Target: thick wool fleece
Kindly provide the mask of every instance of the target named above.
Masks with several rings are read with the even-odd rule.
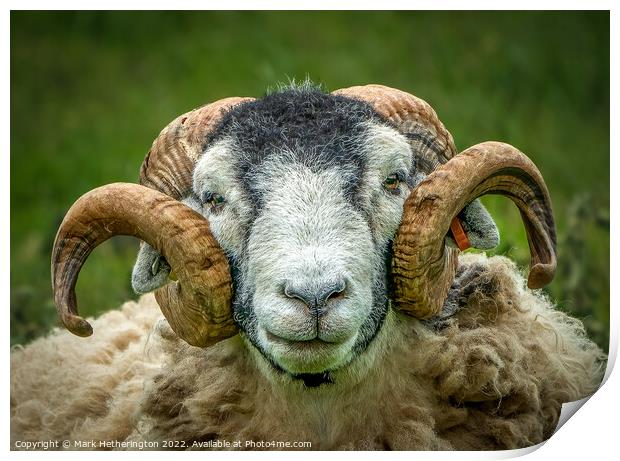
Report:
[[[502,449],[523,447],[541,442],[553,433],[563,403],[593,394],[602,378],[604,355],[586,336],[580,322],[555,309],[539,292],[529,291],[513,263],[506,258],[465,255],[450,295],[451,309],[440,321],[423,323],[391,310],[382,329],[366,352],[343,370],[333,373],[333,383],[306,389],[301,381],[273,372],[239,335],[206,349],[195,348],[178,339],[163,320],[152,330],[160,314],[150,294],[94,321],[95,335],[87,340],[59,331],[12,353],[11,396],[12,440],[72,439],[77,440],[176,440],[189,449],[211,440],[240,441],[243,449],[248,441],[310,441],[313,449]]]

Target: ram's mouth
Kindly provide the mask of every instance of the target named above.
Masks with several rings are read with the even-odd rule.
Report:
[[[339,345],[341,343],[337,343],[325,341],[317,337],[313,339],[307,340],[290,340],[276,335],[266,330],[265,329],[266,337],[270,343],[274,344],[278,344],[287,347],[291,348],[293,350],[306,351],[304,350],[315,349],[325,347],[331,347],[335,345]]]
[[[318,338],[307,340],[291,340],[283,338],[263,329],[263,349],[271,359],[281,368],[292,375],[301,375],[322,373],[339,368],[349,362],[352,354],[352,347],[355,341],[355,336],[343,342],[328,342]]]

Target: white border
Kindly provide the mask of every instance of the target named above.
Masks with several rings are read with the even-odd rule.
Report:
[[[611,310],[610,357],[605,384],[581,409],[577,417],[569,419],[547,443],[528,449],[503,452],[459,452],[449,453],[407,452],[385,453],[358,452],[354,454],[323,452],[319,456],[331,459],[354,456],[356,460],[373,459],[377,456],[410,460],[413,455],[419,459],[500,459],[526,455],[533,460],[546,460],[550,458],[608,459],[609,455],[617,453],[617,429],[614,423],[618,416],[618,395],[620,384],[618,373],[610,374],[617,356],[619,323],[616,307]],[[555,2],[537,0],[524,0],[517,2],[504,2],[500,5],[495,1],[445,1],[438,5],[427,2],[410,2],[385,0],[381,2],[320,0],[291,2],[283,0],[256,2],[233,0],[222,2],[187,1],[165,2],[159,0],[143,1],[117,0],[89,2],[67,0],[54,2],[53,9],[175,9],[179,10],[206,9],[311,9],[316,10],[379,9],[458,10],[466,6],[471,9],[529,10],[558,9]],[[42,1],[8,1],[8,9],[3,9],[0,22],[2,32],[1,61],[5,63],[2,78],[3,97],[1,130],[3,134],[1,196],[2,215],[8,222],[10,189],[9,144],[10,95],[9,58],[10,9],[50,9],[50,5]],[[612,85],[619,79],[617,58],[619,51],[618,14],[612,1],[573,1],[562,1],[561,10],[611,10],[611,149],[610,174],[615,178],[619,172],[618,165],[619,145],[617,132],[612,128],[619,127],[617,86]],[[2,281],[5,302],[4,315],[8,315],[10,303],[9,266],[9,225],[1,225],[0,255],[5,276]],[[620,248],[617,219],[619,205],[618,183],[611,180],[611,255],[620,255]],[[2,444],[0,449],[9,451],[9,389],[7,372],[2,383],[3,391]],[[288,459],[292,456],[304,460],[318,455],[309,451],[293,454],[251,452],[234,454],[235,458]],[[83,459],[84,453],[37,453],[33,456],[54,459]],[[170,454],[132,452],[124,455],[133,458],[168,459]],[[611,287],[618,284],[618,266],[615,259],[611,258]],[[209,459],[230,459],[231,453],[208,453]],[[9,355],[7,346],[3,356],[3,370],[9,370]],[[9,458],[32,457],[32,453],[9,452]],[[4,321],[2,327],[7,344],[9,336],[9,322]],[[110,454],[89,452],[86,456],[96,458],[112,456]],[[618,306],[618,295],[611,291],[611,306]],[[204,457],[204,453],[188,453],[181,456]]]

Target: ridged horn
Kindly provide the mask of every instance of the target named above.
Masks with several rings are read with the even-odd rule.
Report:
[[[468,203],[485,194],[499,194],[509,197],[519,208],[525,226],[531,254],[531,266],[528,282],[529,288],[540,288],[552,281],[556,266],[556,242],[555,227],[549,194],[541,174],[529,158],[512,146],[497,142],[485,142],[469,148],[436,169],[414,189],[405,202],[402,221],[395,240],[392,264],[393,286],[393,300],[396,308],[419,318],[430,318],[441,310],[454,276],[457,264],[457,250],[445,246],[445,237],[449,230],[451,221]]]
[[[375,111],[387,119],[407,138],[418,163],[416,167],[423,173],[428,174],[435,170],[439,165],[445,163],[456,155],[457,151],[451,134],[444,126],[431,106],[425,101],[401,90],[374,84],[362,86],[358,86],[337,90],[332,93],[335,94],[361,100],[371,105]]]
[[[146,241],[164,255],[176,272],[178,280],[163,287],[156,294],[159,305],[173,330],[191,345],[204,347],[231,336],[238,332],[231,314],[232,283],[226,256],[212,235],[207,220],[182,203],[162,193],[137,184],[116,183],[94,189],[77,200],[67,213],[58,231],[52,254],[52,281],[56,306],[63,324],[73,333],[80,336],[92,335],[92,326],[78,314],[75,285],[82,266],[93,249],[114,235],[131,235]]]
[[[163,129],[154,141],[141,166],[139,182],[143,185],[159,191],[179,200],[185,197],[191,192],[192,178],[195,163],[205,148],[206,142],[224,113],[236,105],[254,99],[246,97],[230,97],[199,107],[176,118]]]

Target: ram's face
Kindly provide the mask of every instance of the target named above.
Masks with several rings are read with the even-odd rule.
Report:
[[[197,164],[194,173],[194,191],[218,241],[230,257],[235,287],[234,316],[246,336],[274,366],[293,374],[318,373],[340,367],[364,350],[380,328],[387,309],[386,284],[391,241],[399,225],[404,201],[416,179],[411,150],[405,138],[383,121],[365,104],[342,98],[316,93],[313,98],[288,91],[239,107],[227,117]]]

